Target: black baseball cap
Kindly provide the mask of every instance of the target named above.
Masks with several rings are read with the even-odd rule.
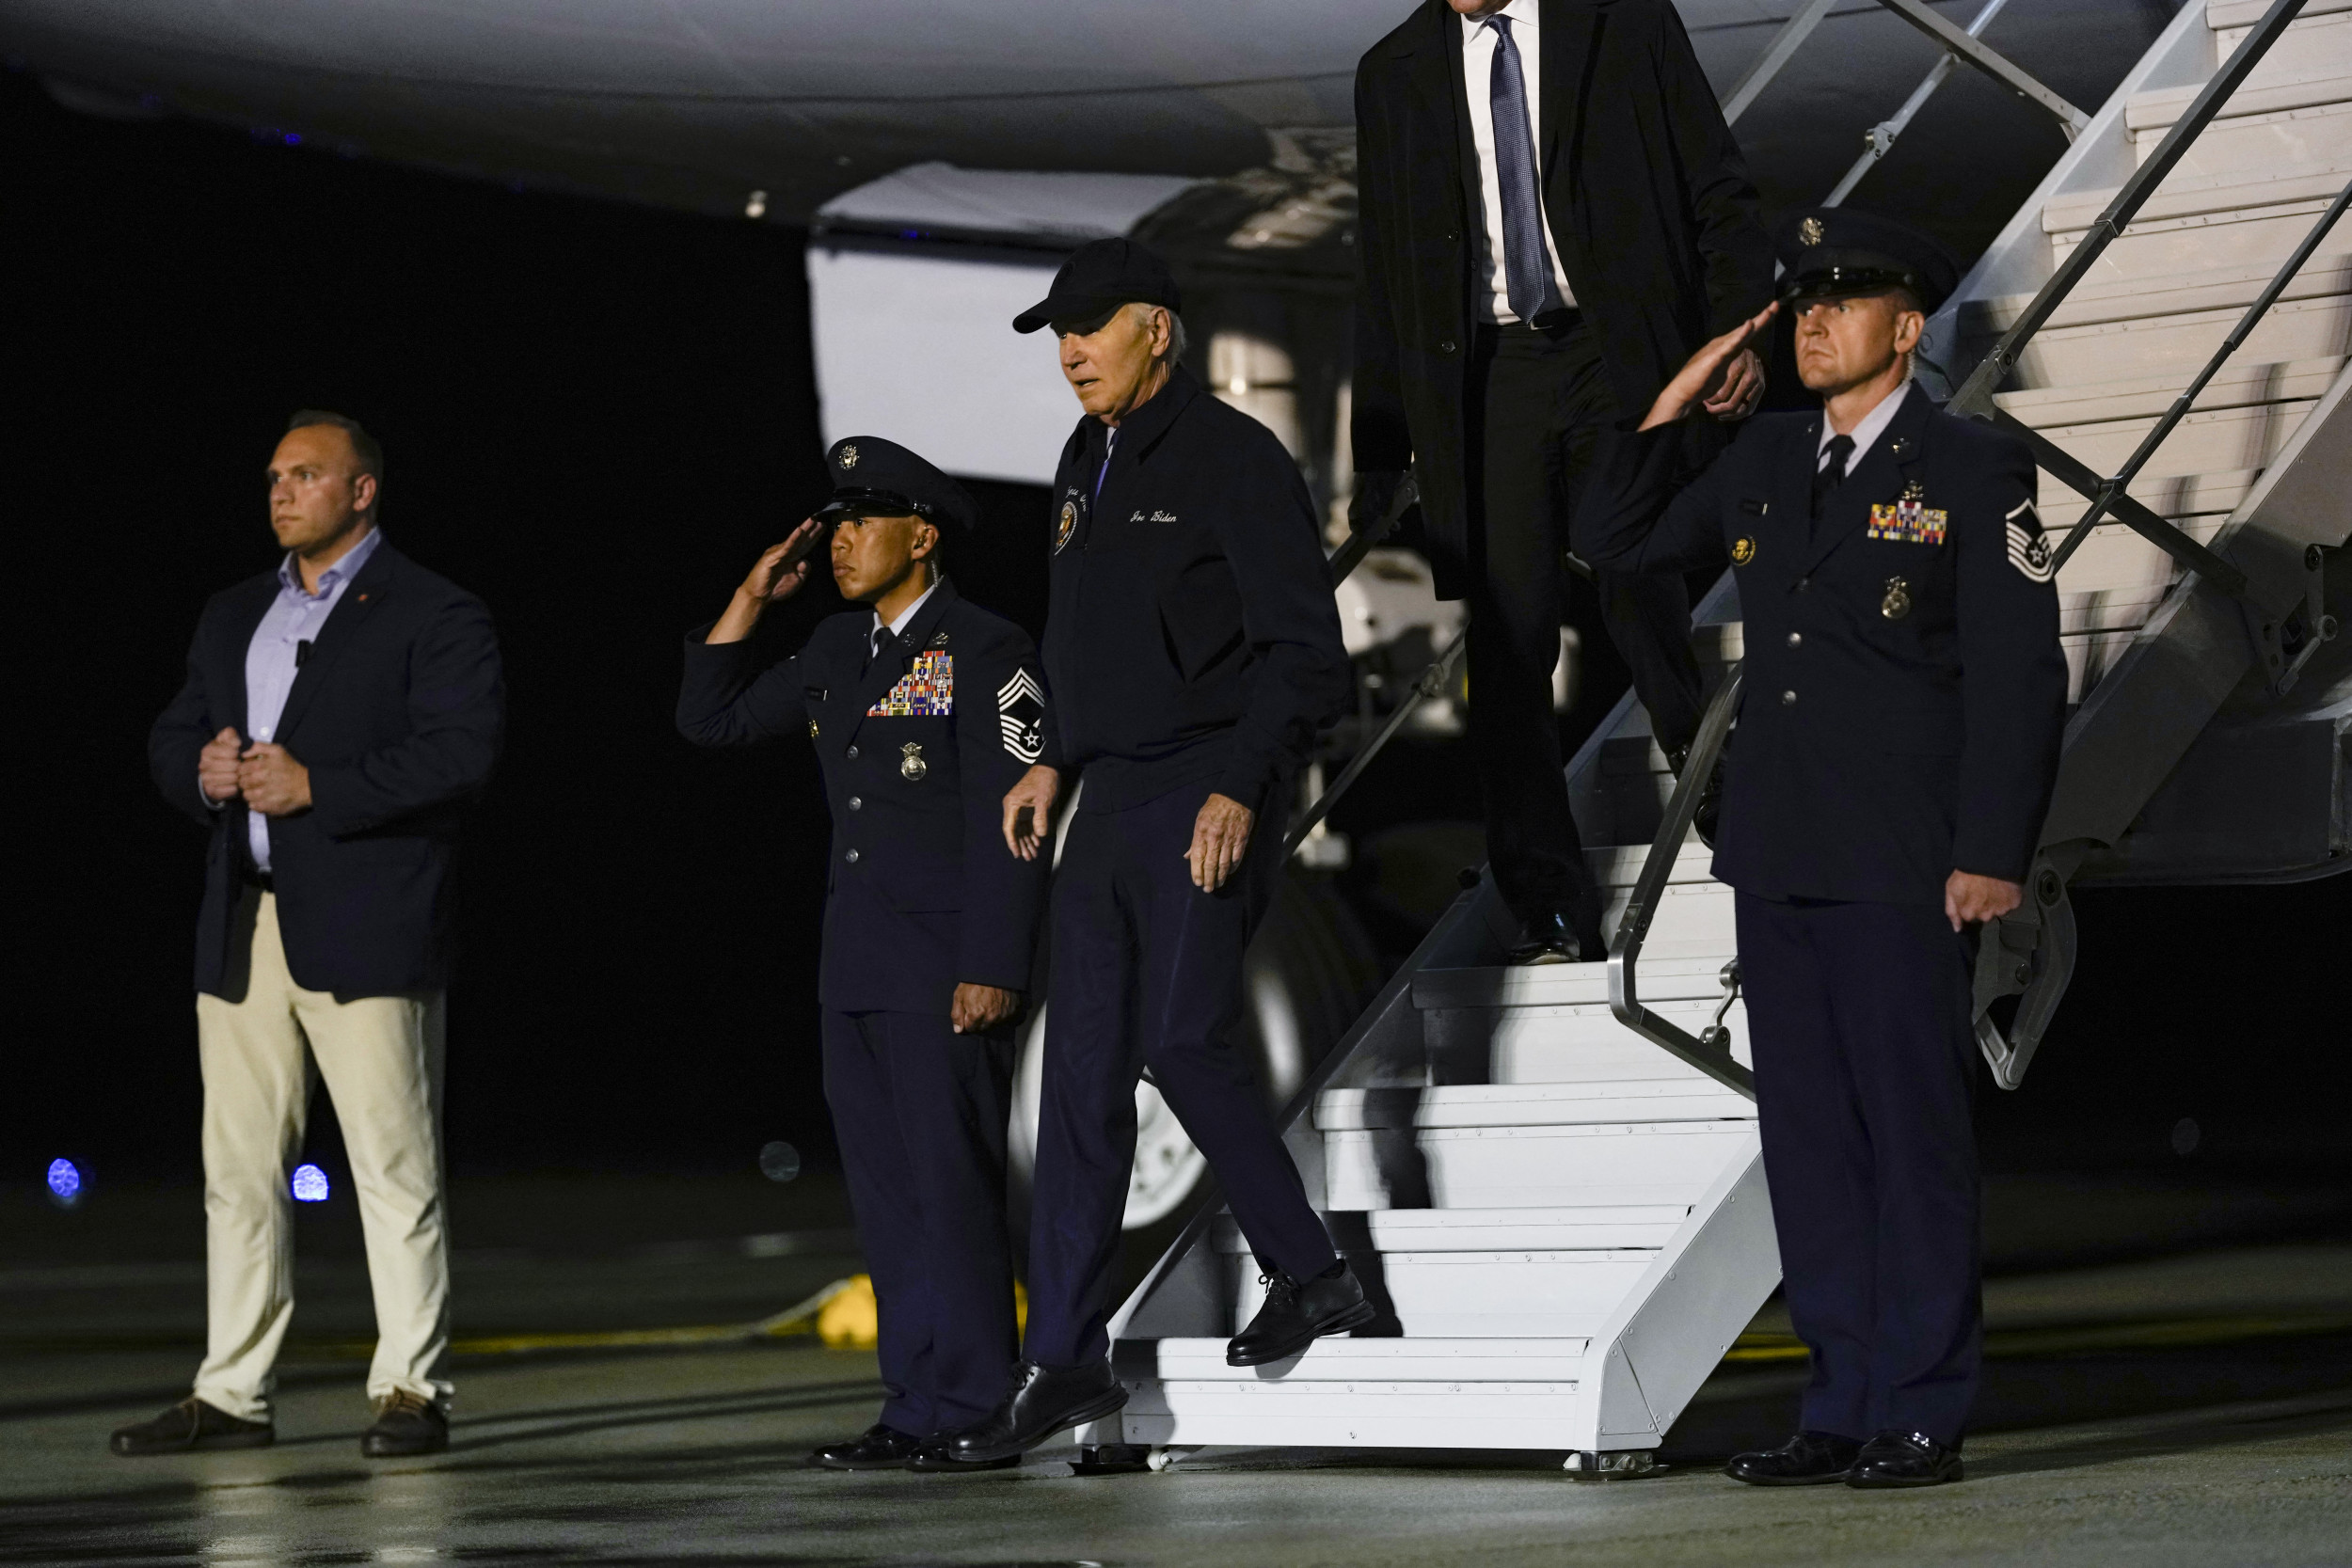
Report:
[[[1933,313],[1958,286],[1959,268],[1938,242],[1890,218],[1847,208],[1812,208],[1789,215],[1774,230],[1774,245],[1786,268],[1779,297],[1789,302],[1872,293],[1901,286],[1915,295],[1926,311]]]
[[[1075,323],[1094,320],[1127,303],[1143,303],[1181,311],[1182,293],[1165,261],[1151,250],[1124,237],[1093,241],[1073,253],[1058,271],[1045,299],[1013,319],[1015,332],[1028,334],[1054,322]]]
[[[827,503],[815,513],[816,520],[828,523],[850,517],[914,515],[946,529],[949,524],[967,531],[978,527],[981,513],[974,499],[959,483],[911,450],[877,436],[853,436],[836,442],[827,452],[827,466],[835,485]]]

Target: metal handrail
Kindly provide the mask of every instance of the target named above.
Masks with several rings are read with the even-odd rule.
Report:
[[[1440,691],[1466,641],[1466,625],[1414,682],[1390,720],[1359,752],[1286,835],[1282,855],[1286,862],[1311,833],[1422,703]],[[1354,532],[1327,560],[1332,587],[1336,590],[1379,543],[1397,528],[1405,515],[1420,502],[1417,485],[1408,473],[1387,510],[1366,529]]]
[[[1972,417],[1990,417],[1994,388],[2015,365],[2026,343],[2037,333],[2177,165],[2189,147],[2303,7],[2304,0],[2277,0],[2206,86],[2152,154],[2127,180],[2078,245],[1950,400],[1949,410]]]
[[[2142,440],[2117,473],[2102,483],[2089,509],[2056,553],[2053,569],[2063,566],[2115,500],[2185,417],[2206,386],[2243,343],[2306,263],[2352,201],[2352,183],[2346,184],[2202,369]],[[2214,559],[2240,581],[2238,588],[2225,588],[2234,595],[2243,592],[2243,575]],[[2202,572],[2210,573],[2210,568],[2191,561]]]
[[[1467,621],[1436,658],[1414,682],[1380,731],[1356,753],[1336,779],[1293,828],[1285,840],[1283,855],[1286,860],[1293,855],[1422,703],[1441,691],[1467,641]]]
[[[2089,116],[2001,55],[1979,42],[1978,36],[1996,5],[1963,31],[1936,13],[1922,0],[1878,0],[1879,4],[1928,36],[1945,51],[1947,60],[1968,64],[2054,117],[2071,142],[2089,123]],[[1725,124],[1734,123],[1753,103],[1840,0],[1812,0],[1788,18],[1759,57],[1722,103]]]
[[[1839,208],[1862,178],[1891,151],[1902,133],[1960,63],[1960,56],[1947,50],[1940,55],[1934,66],[1896,113],[1866,132],[1866,150],[1820,205]],[[2007,4],[2007,0],[1989,0],[1965,29],[1966,37],[1977,39]]]
[[[1743,675],[1741,664],[1729,665],[1724,685],[1708,707],[1619,926],[1616,944],[1608,960],[1607,974],[1611,1010],[1620,1022],[1697,1069],[1749,1099],[1756,1099],[1753,1072],[1730,1054],[1727,1031],[1719,1026],[1708,1030],[1708,1040],[1694,1037],[1641,1003],[1636,986],[1639,956],[1707,785],[1730,733]]]

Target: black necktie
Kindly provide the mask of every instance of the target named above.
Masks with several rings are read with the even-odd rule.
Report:
[[[882,657],[884,651],[895,639],[887,626],[878,626],[872,635],[872,646],[869,653],[868,668]]]
[[[1848,463],[1855,444],[1850,436],[1834,436],[1825,449],[1825,459],[1818,469],[1813,482],[1811,501],[1813,516],[1819,518],[1824,501],[1843,482],[1846,476]]]
[[[1490,102],[1498,181],[1502,210],[1506,291],[1510,308],[1526,324],[1559,308],[1560,302],[1542,232],[1543,218],[1524,77],[1509,18],[1496,16],[1487,21],[1496,41],[1490,73]]]

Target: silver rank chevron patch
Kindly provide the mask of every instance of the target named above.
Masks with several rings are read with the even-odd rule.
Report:
[[[1025,764],[1035,764],[1042,752],[1043,691],[1034,676],[1026,669],[1017,669],[996,693],[1001,739],[1008,753]]]
[[[2031,500],[2027,500],[2008,515],[2006,525],[2007,550],[2011,564],[2029,580],[2039,583],[2051,582],[2057,569],[2054,554]]]

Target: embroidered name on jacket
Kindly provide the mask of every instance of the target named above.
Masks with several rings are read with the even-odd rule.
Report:
[[[867,712],[867,716],[887,717],[947,717],[953,714],[952,656],[944,652],[927,651],[918,655],[909,672]]]
[[[1944,511],[1926,508],[1923,502],[1915,499],[1902,499],[1896,502],[1872,505],[1866,537],[1872,540],[1883,540],[1940,546],[1945,540],[1948,514]]]

